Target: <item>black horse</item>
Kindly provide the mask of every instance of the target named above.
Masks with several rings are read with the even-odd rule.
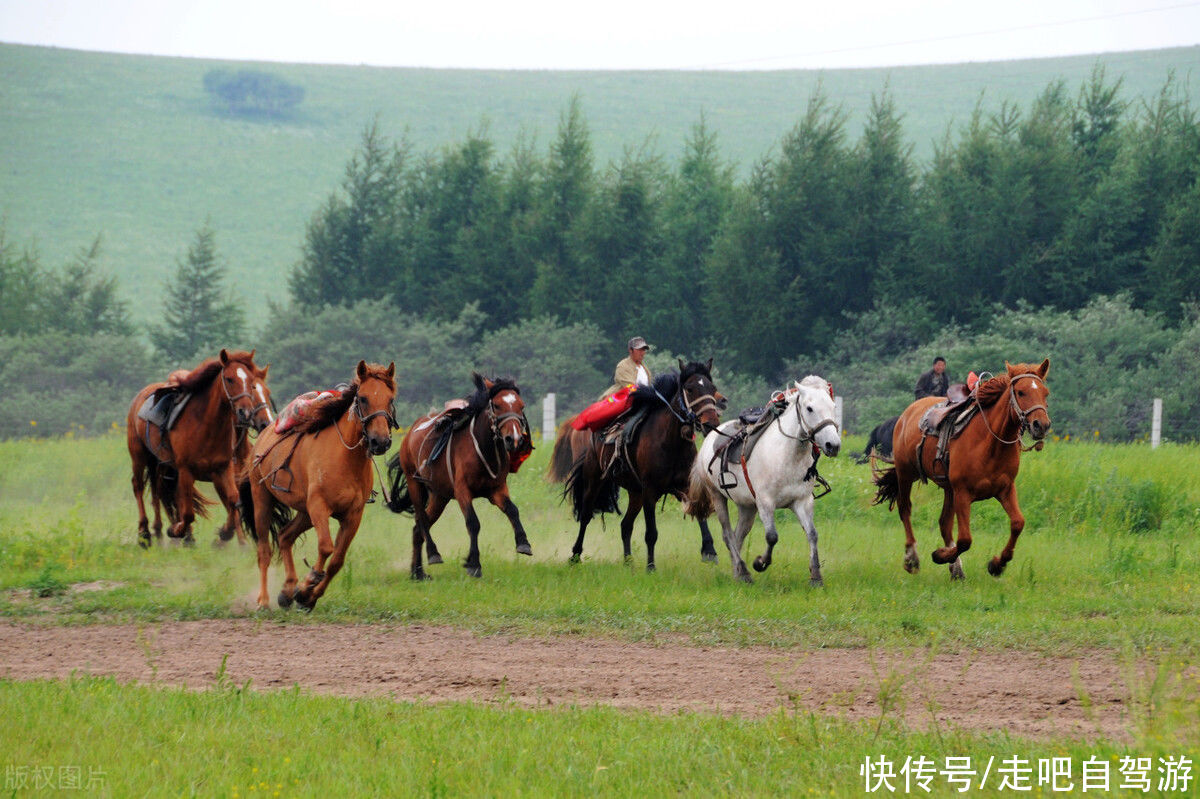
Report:
[[[564,497],[569,495],[580,530],[572,550],[571,562],[580,561],[587,526],[596,513],[618,512],[619,489],[624,487],[630,500],[620,525],[626,561],[631,558],[632,525],[640,511],[646,522],[647,571],[655,570],[654,548],[658,537],[654,507],[664,495],[686,498],[689,472],[696,456],[695,431],[713,429],[720,423],[719,410],[726,402],[711,380],[711,363],[680,363],[680,372],[661,375],[651,385],[635,392],[620,435],[612,438],[593,433],[591,440],[575,460],[566,479]]]
[[[896,416],[884,421],[872,430],[866,446],[861,454],[852,456],[857,463],[867,463],[873,453],[876,457],[880,457],[890,461],[892,457],[893,438],[894,428],[900,417]]]

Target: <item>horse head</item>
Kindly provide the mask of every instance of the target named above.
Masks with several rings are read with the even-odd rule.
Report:
[[[517,452],[527,444],[530,432],[525,413],[525,405],[515,382],[509,379],[490,380],[474,372],[472,376],[479,393],[487,397],[489,417],[494,435],[501,440],[509,453]]]
[[[272,420],[270,405],[270,394],[266,381],[269,364],[261,369],[253,363],[254,349],[248,353],[240,352],[231,353],[223,348],[219,355],[221,370],[219,379],[225,394],[234,412],[237,426],[262,431]]]
[[[1049,368],[1049,358],[1037,366],[1023,364],[1013,365],[1005,362],[1007,372],[1009,379],[1011,406],[1022,427],[1029,430],[1031,437],[1035,440],[1043,440],[1051,428],[1051,420],[1048,414],[1047,405],[1049,390],[1045,383],[1045,378]]]
[[[794,383],[794,391],[789,399],[793,405],[799,428],[799,434],[809,439],[826,455],[832,457],[837,455],[840,450],[841,440],[836,421],[835,403],[831,384],[820,377],[810,374],[802,380]]]
[[[720,411],[727,407],[728,401],[717,389],[711,378],[712,358],[706,363],[694,362],[686,364],[679,358],[681,403],[707,433],[720,425]]]
[[[355,385],[356,393],[351,412],[361,423],[365,442],[371,455],[381,455],[389,449],[391,444],[391,431],[397,427],[394,412],[394,399],[396,391],[394,361],[386,368],[360,360],[356,369]]]

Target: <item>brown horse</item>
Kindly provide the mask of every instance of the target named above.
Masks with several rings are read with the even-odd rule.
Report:
[[[411,511],[414,515],[411,579],[427,579],[422,560],[422,544],[428,544],[431,563],[442,562],[429,531],[452,499],[457,501],[464,516],[470,540],[469,551],[463,565],[471,577],[482,577],[478,543],[480,523],[472,504],[474,499],[485,497],[505,514],[513,528],[517,554],[532,555],[531,547],[507,486],[507,479],[531,450],[530,430],[519,388],[509,379],[488,380],[476,373],[472,375],[476,389],[463,407],[417,418],[401,442],[397,455],[388,463],[392,482],[388,508],[398,513]]]
[[[600,434],[588,433],[589,439],[565,476],[561,473],[561,457],[552,459],[551,478],[565,480],[564,496],[570,496],[579,531],[572,550],[571,562],[580,562],[587,525],[597,513],[618,512],[619,488],[625,488],[630,501],[620,524],[625,560],[630,561],[632,529],[639,511],[645,515],[648,571],[655,571],[654,548],[658,538],[654,505],[667,494],[685,500],[688,488],[689,473],[697,452],[694,437],[698,429],[712,430],[720,423],[719,410],[726,402],[711,379],[711,363],[680,363],[680,372],[661,375],[649,386],[634,392],[631,409],[622,417],[628,421],[640,417],[630,440],[623,432],[619,439],[607,442]],[[707,543],[712,550],[710,534]]]
[[[936,461],[937,437],[923,433],[918,425],[924,413],[943,399],[931,397],[914,401],[900,417],[895,427],[893,442],[894,467],[883,471],[875,481],[878,488],[875,505],[887,500],[890,508],[896,505],[906,533],[905,569],[913,574],[920,568],[911,522],[911,486],[917,479],[930,479],[944,490],[939,526],[945,545],[931,553],[934,564],[949,564],[952,579],[963,579],[960,557],[973,544],[970,529],[970,504],[993,497],[999,501],[1010,519],[1010,536],[1006,547],[988,563],[988,573],[999,577],[1012,558],[1015,545],[1026,523],[1018,505],[1015,479],[1019,469],[1022,434],[1028,430],[1038,449],[1052,424],[1046,406],[1049,390],[1044,381],[1050,365],[1047,358],[1039,366],[1006,364],[1006,373],[979,384],[969,401],[978,407],[961,432],[949,441],[945,462]],[[955,517],[958,523],[958,539],[952,541]]]
[[[218,534],[220,542],[228,541],[236,532],[244,544],[244,538],[239,527],[235,475],[251,449],[247,436],[249,429],[260,431],[271,422],[270,395],[265,383],[269,366],[259,369],[253,362],[254,352],[221,350],[218,358],[207,359],[192,371],[173,373],[171,382],[151,384],[139,391],[132,402],[127,417],[127,443],[132,462],[132,487],[139,511],[138,534],[141,546],[150,546],[151,538],[143,496],[149,480],[154,515],[153,536],[161,540],[160,502],[165,508],[170,522],[168,536],[193,543],[192,524],[196,515],[206,516],[209,501],[195,489],[195,481],[211,481],[228,515]],[[177,419],[164,435],[163,428],[140,417],[139,412],[150,398],[161,399],[166,395],[174,395],[176,407],[184,403]]]
[[[238,483],[246,527],[257,543],[260,574],[259,608],[269,608],[267,574],[274,548],[286,568],[286,579],[277,599],[280,607],[288,607],[294,602],[310,612],[342,566],[373,489],[372,456],[385,453],[391,444],[391,430],[396,427],[392,405],[396,391],[394,362],[386,368],[359,361],[352,384],[333,398],[314,403],[303,421],[281,435],[271,428],[258,437],[250,464]],[[311,527],[316,529],[318,537],[318,558],[303,584],[299,586],[292,551],[296,538]],[[340,522],[336,543],[331,538],[330,519]]]

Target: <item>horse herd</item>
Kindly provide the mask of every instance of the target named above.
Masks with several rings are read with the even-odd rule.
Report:
[[[512,524],[516,552],[531,556],[532,549],[506,482],[534,449],[524,403],[516,382],[473,375],[474,392],[412,422],[389,463],[386,481],[373,458],[389,451],[395,429],[396,368],[358,362],[351,383],[301,396],[276,417],[266,382],[268,368],[255,365],[253,352],[222,350],[219,355],[137,393],[126,420],[140,545],[162,537],[161,504],[169,522],[166,535],[191,544],[194,519],[211,503],[194,488],[197,481],[211,481],[227,516],[217,533],[221,543],[247,532],[256,543],[260,576],[259,607],[270,607],[266,576],[272,559],[282,560],[286,575],[276,602],[312,610],[340,569],[374,492],[376,474],[388,509],[413,513],[411,578],[427,579],[424,564],[442,562],[430,530],[452,500],[459,504],[471,543],[463,565],[471,576],[482,576],[474,499],[487,498]],[[621,488],[628,498],[620,529],[627,561],[636,517],[644,516],[647,570],[655,570],[656,507],[666,496],[677,498],[700,527],[703,559],[717,559],[706,518],[717,514],[736,579],[753,581],[740,553],[755,516],[763,520],[767,549],[751,563],[758,572],[769,567],[776,542],[775,509],[791,508],[810,542],[810,583],[822,584],[814,515],[815,489],[828,487],[817,469],[820,456],[837,456],[841,446],[830,383],[813,374],[774,394],[765,406],[721,423],[726,401],[712,380],[711,363],[679,361],[679,368],[632,392],[629,408],[602,430],[575,429],[569,420],[559,427],[547,477],[562,484],[579,527],[570,560],[581,560],[586,529],[595,515],[617,511]],[[934,482],[945,492],[939,526],[945,545],[931,553],[934,563],[948,564],[952,578],[962,578],[961,555],[971,547],[970,504],[995,497],[1010,517],[1010,539],[988,566],[991,575],[1002,574],[1024,525],[1014,483],[1027,432],[1039,447],[1049,429],[1047,361],[1009,366],[954,405],[931,397],[912,403],[894,424],[891,467],[876,472],[876,500],[897,507],[906,535],[904,567],[912,573],[920,567],[911,522],[911,486],[917,480]],[[298,537],[312,527],[318,536],[318,559],[301,581],[291,552]],[[149,485],[154,525],[148,521],[143,495]],[[737,525],[731,525],[729,503],[738,507]]]

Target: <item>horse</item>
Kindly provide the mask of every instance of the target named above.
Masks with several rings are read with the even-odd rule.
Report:
[[[630,563],[632,527],[639,512],[644,513],[648,572],[656,570],[654,548],[658,537],[654,505],[667,494],[686,501],[688,474],[697,453],[694,438],[697,429],[712,430],[720,423],[719,410],[726,401],[711,381],[711,359],[706,363],[693,362],[685,364],[680,358],[678,373],[671,372],[658,376],[650,387],[641,387],[633,394],[631,409],[620,418],[625,420],[619,436],[608,440],[601,434],[588,434],[587,442],[564,477],[564,497],[569,496],[579,528],[570,561],[577,564],[581,559],[586,528],[594,515],[618,511],[619,488],[625,488],[630,502],[620,524],[625,560]]]
[[[470,577],[482,577],[478,540],[481,525],[472,500],[485,497],[505,514],[513,528],[517,554],[532,556],[532,549],[507,486],[507,478],[532,450],[530,430],[519,388],[511,379],[489,379],[473,372],[474,392],[464,403],[418,418],[403,438],[398,451],[388,464],[392,492],[387,505],[395,513],[412,512],[414,516],[410,577],[415,580],[428,579],[422,560],[422,543],[429,547],[430,564],[442,562],[429,531],[452,499],[457,501],[464,517],[470,541],[469,550],[463,565]]]
[[[989,498],[997,499],[1009,517],[1010,537],[1000,554],[989,561],[987,568],[991,576],[1000,576],[1011,559],[1025,521],[1018,504],[1015,480],[1019,469],[1021,452],[1029,449],[1022,444],[1022,436],[1027,430],[1039,451],[1052,424],[1046,406],[1049,390],[1044,381],[1050,365],[1048,358],[1039,365],[1006,363],[1006,373],[980,382],[966,401],[967,409],[976,411],[959,434],[949,440],[945,461],[937,461],[937,435],[924,433],[919,424],[926,411],[944,401],[939,397],[922,398],[909,405],[897,422],[893,440],[894,466],[881,472],[875,481],[878,490],[873,504],[887,501],[890,509],[896,506],[907,537],[903,567],[911,574],[920,569],[911,522],[911,487],[916,480],[930,479],[944,491],[939,527],[945,545],[931,552],[934,564],[948,564],[952,580],[964,578],[960,557],[971,547],[970,504]],[[958,525],[958,539],[952,542],[955,518]]]
[[[276,601],[284,609],[295,603],[311,612],[343,564],[373,490],[372,457],[386,452],[391,444],[391,431],[396,428],[393,406],[396,391],[394,362],[386,368],[359,360],[353,381],[347,388],[311,405],[304,419],[283,434],[270,427],[260,435],[254,447],[252,460],[238,480],[245,527],[257,544],[260,587],[257,602],[261,609],[270,608],[266,576],[274,551],[285,567],[286,579]],[[318,534],[318,559],[301,585],[298,581],[292,551],[296,538],[312,527]],[[331,538],[330,519],[340,522],[336,542]]]
[[[816,469],[817,452],[836,457],[841,446],[831,385],[823,379],[812,374],[788,388],[764,419],[765,423],[749,458],[723,458],[718,446],[737,432],[741,421],[730,421],[718,428],[718,435],[707,436],[691,469],[688,496],[689,512],[696,516],[716,511],[731,558],[734,578],[747,583],[754,582],[740,554],[756,512],[765,527],[767,550],[753,561],[754,570],[762,573],[771,565],[773,550],[779,538],[774,521],[776,508],[790,507],[806,532],[810,548],[810,583],[815,586],[823,585],[818,549],[818,534],[814,522],[814,487],[820,479]],[[736,503],[739,513],[736,529],[731,529],[728,502]]]
[[[871,431],[866,445],[861,454],[856,454],[852,456],[856,463],[863,464],[873,459],[878,458],[890,461],[892,454],[892,441],[894,429],[899,416],[895,416],[879,424]]]
[[[253,361],[254,352],[221,350],[217,358],[209,358],[190,371],[176,371],[169,382],[152,383],[136,393],[127,415],[127,443],[132,463],[132,488],[139,512],[138,535],[140,546],[150,547],[151,537],[143,496],[148,481],[154,514],[153,537],[162,539],[161,503],[169,518],[168,536],[193,544],[192,525],[197,514],[205,518],[210,501],[196,490],[195,481],[211,481],[228,515],[218,532],[218,542],[229,541],[236,532],[242,544],[246,542],[239,525],[234,465],[244,462],[251,446],[247,438],[249,430],[260,431],[272,421],[270,393],[265,384],[269,366],[260,369]],[[168,411],[161,403],[172,401],[178,415],[173,424],[168,424]],[[142,417],[155,416],[158,409],[156,424]]]

